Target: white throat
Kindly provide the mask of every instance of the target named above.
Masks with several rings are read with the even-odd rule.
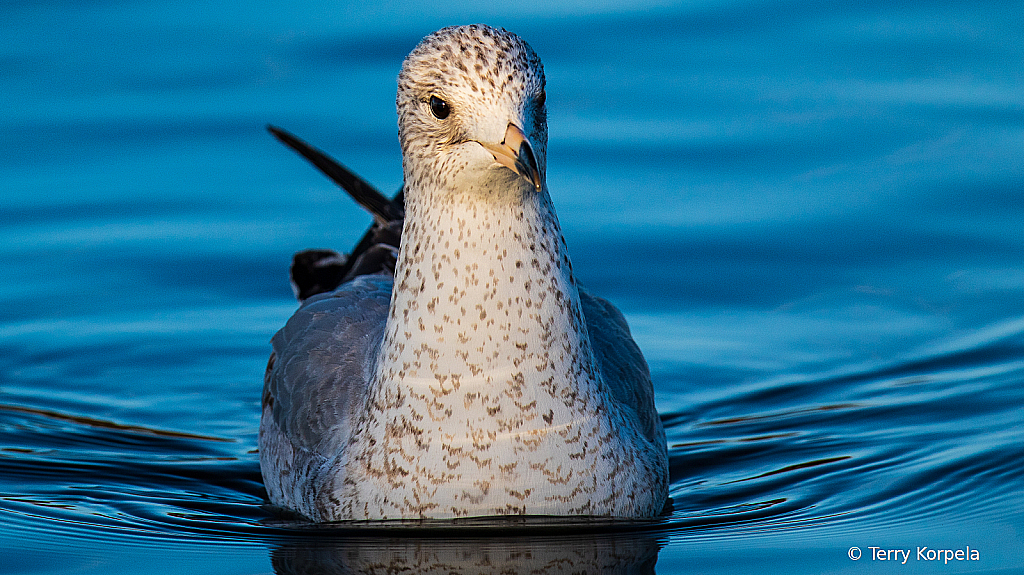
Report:
[[[573,395],[594,393],[598,378],[567,250],[546,191],[528,193],[521,202],[493,202],[474,194],[448,195],[440,201],[425,194],[407,203],[407,216],[388,321],[374,379],[377,393],[400,389],[431,396],[451,410],[463,406],[470,410],[475,398],[490,400],[489,411],[497,417],[500,410],[513,428],[550,425],[555,414],[574,421],[580,414],[570,414]],[[514,414],[501,405],[514,396],[517,409]],[[442,399],[454,393],[458,399]]]

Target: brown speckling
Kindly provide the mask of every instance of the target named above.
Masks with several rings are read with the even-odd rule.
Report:
[[[647,517],[660,513],[667,497],[667,453],[647,368],[617,309],[577,289],[567,248],[544,181],[547,139],[543,68],[533,49],[512,33],[480,25],[444,29],[425,38],[407,58],[400,73],[397,105],[405,181],[406,217],[393,285],[385,278],[358,278],[326,297],[305,305],[275,338],[275,357],[268,366],[260,442],[263,471],[271,500],[320,521],[523,514]],[[502,144],[510,125],[522,130],[536,159],[541,186],[498,162],[487,147]],[[442,120],[431,115],[430,96],[445,98],[452,112]],[[314,327],[313,306],[330,307],[314,321],[335,321],[338,326]],[[351,295],[362,285],[372,297]]]

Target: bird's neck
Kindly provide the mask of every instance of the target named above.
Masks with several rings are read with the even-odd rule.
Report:
[[[595,379],[593,357],[573,273],[561,231],[546,191],[529,193],[523,201],[494,203],[475,196],[430,200],[409,198],[389,315],[375,376],[378,384],[401,381],[414,387],[418,383],[438,394],[467,384],[505,388],[536,380],[557,389]]]

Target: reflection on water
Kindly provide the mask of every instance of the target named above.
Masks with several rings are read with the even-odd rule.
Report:
[[[922,0],[899,4],[753,3],[585,3],[569,13],[552,4],[525,2],[513,18],[495,4],[449,5],[424,17],[419,3],[326,9],[208,3],[187,12],[165,3],[6,4],[0,35],[0,134],[0,476],[0,569],[6,573],[413,571],[755,571],[830,572],[876,568],[845,555],[852,545],[972,547],[983,559],[958,570],[1016,569],[1024,524],[1020,463],[1024,458],[1024,235],[1024,51],[1017,2],[938,3]],[[650,363],[670,448],[672,509],[655,523],[639,525],[556,524],[313,528],[267,507],[255,451],[261,382],[271,336],[295,309],[286,274],[292,252],[309,247],[348,248],[369,222],[365,215],[263,131],[265,123],[281,124],[336,156],[386,191],[399,188],[400,170],[394,111],[395,78],[401,59],[421,36],[443,25],[473,21],[505,26],[528,39],[545,61],[550,125],[549,184],[581,282],[622,307]]]
[[[325,530],[315,537],[295,538],[272,549],[271,556],[275,572],[279,574],[407,573],[528,574],[592,573],[599,574],[653,573],[660,545],[658,537],[645,531],[589,531],[591,526],[570,523],[512,530],[482,523],[471,530],[452,531],[450,526],[437,526],[436,530],[397,531],[372,537],[358,535],[358,529],[342,538]]]

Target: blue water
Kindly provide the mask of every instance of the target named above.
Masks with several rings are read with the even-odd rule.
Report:
[[[0,37],[0,573],[258,573],[420,571],[652,572],[1011,572],[1024,565],[1024,31],[1018,2],[784,2],[608,2],[443,3],[424,13],[421,3],[358,6],[148,2],[4,3]],[[550,129],[549,183],[580,279],[623,309],[651,366],[672,460],[672,514],[652,524],[557,523],[429,525],[393,530],[314,527],[266,509],[256,450],[260,392],[270,338],[296,307],[286,277],[291,253],[308,247],[350,248],[370,220],[323,178],[262,130],[269,121],[328,151],[386,191],[402,180],[393,104],[400,61],[420,37],[444,25],[476,21],[508,27],[531,43],[546,64]],[[928,561],[930,550],[977,552],[977,560]],[[907,565],[880,559],[882,549],[910,549]]]

